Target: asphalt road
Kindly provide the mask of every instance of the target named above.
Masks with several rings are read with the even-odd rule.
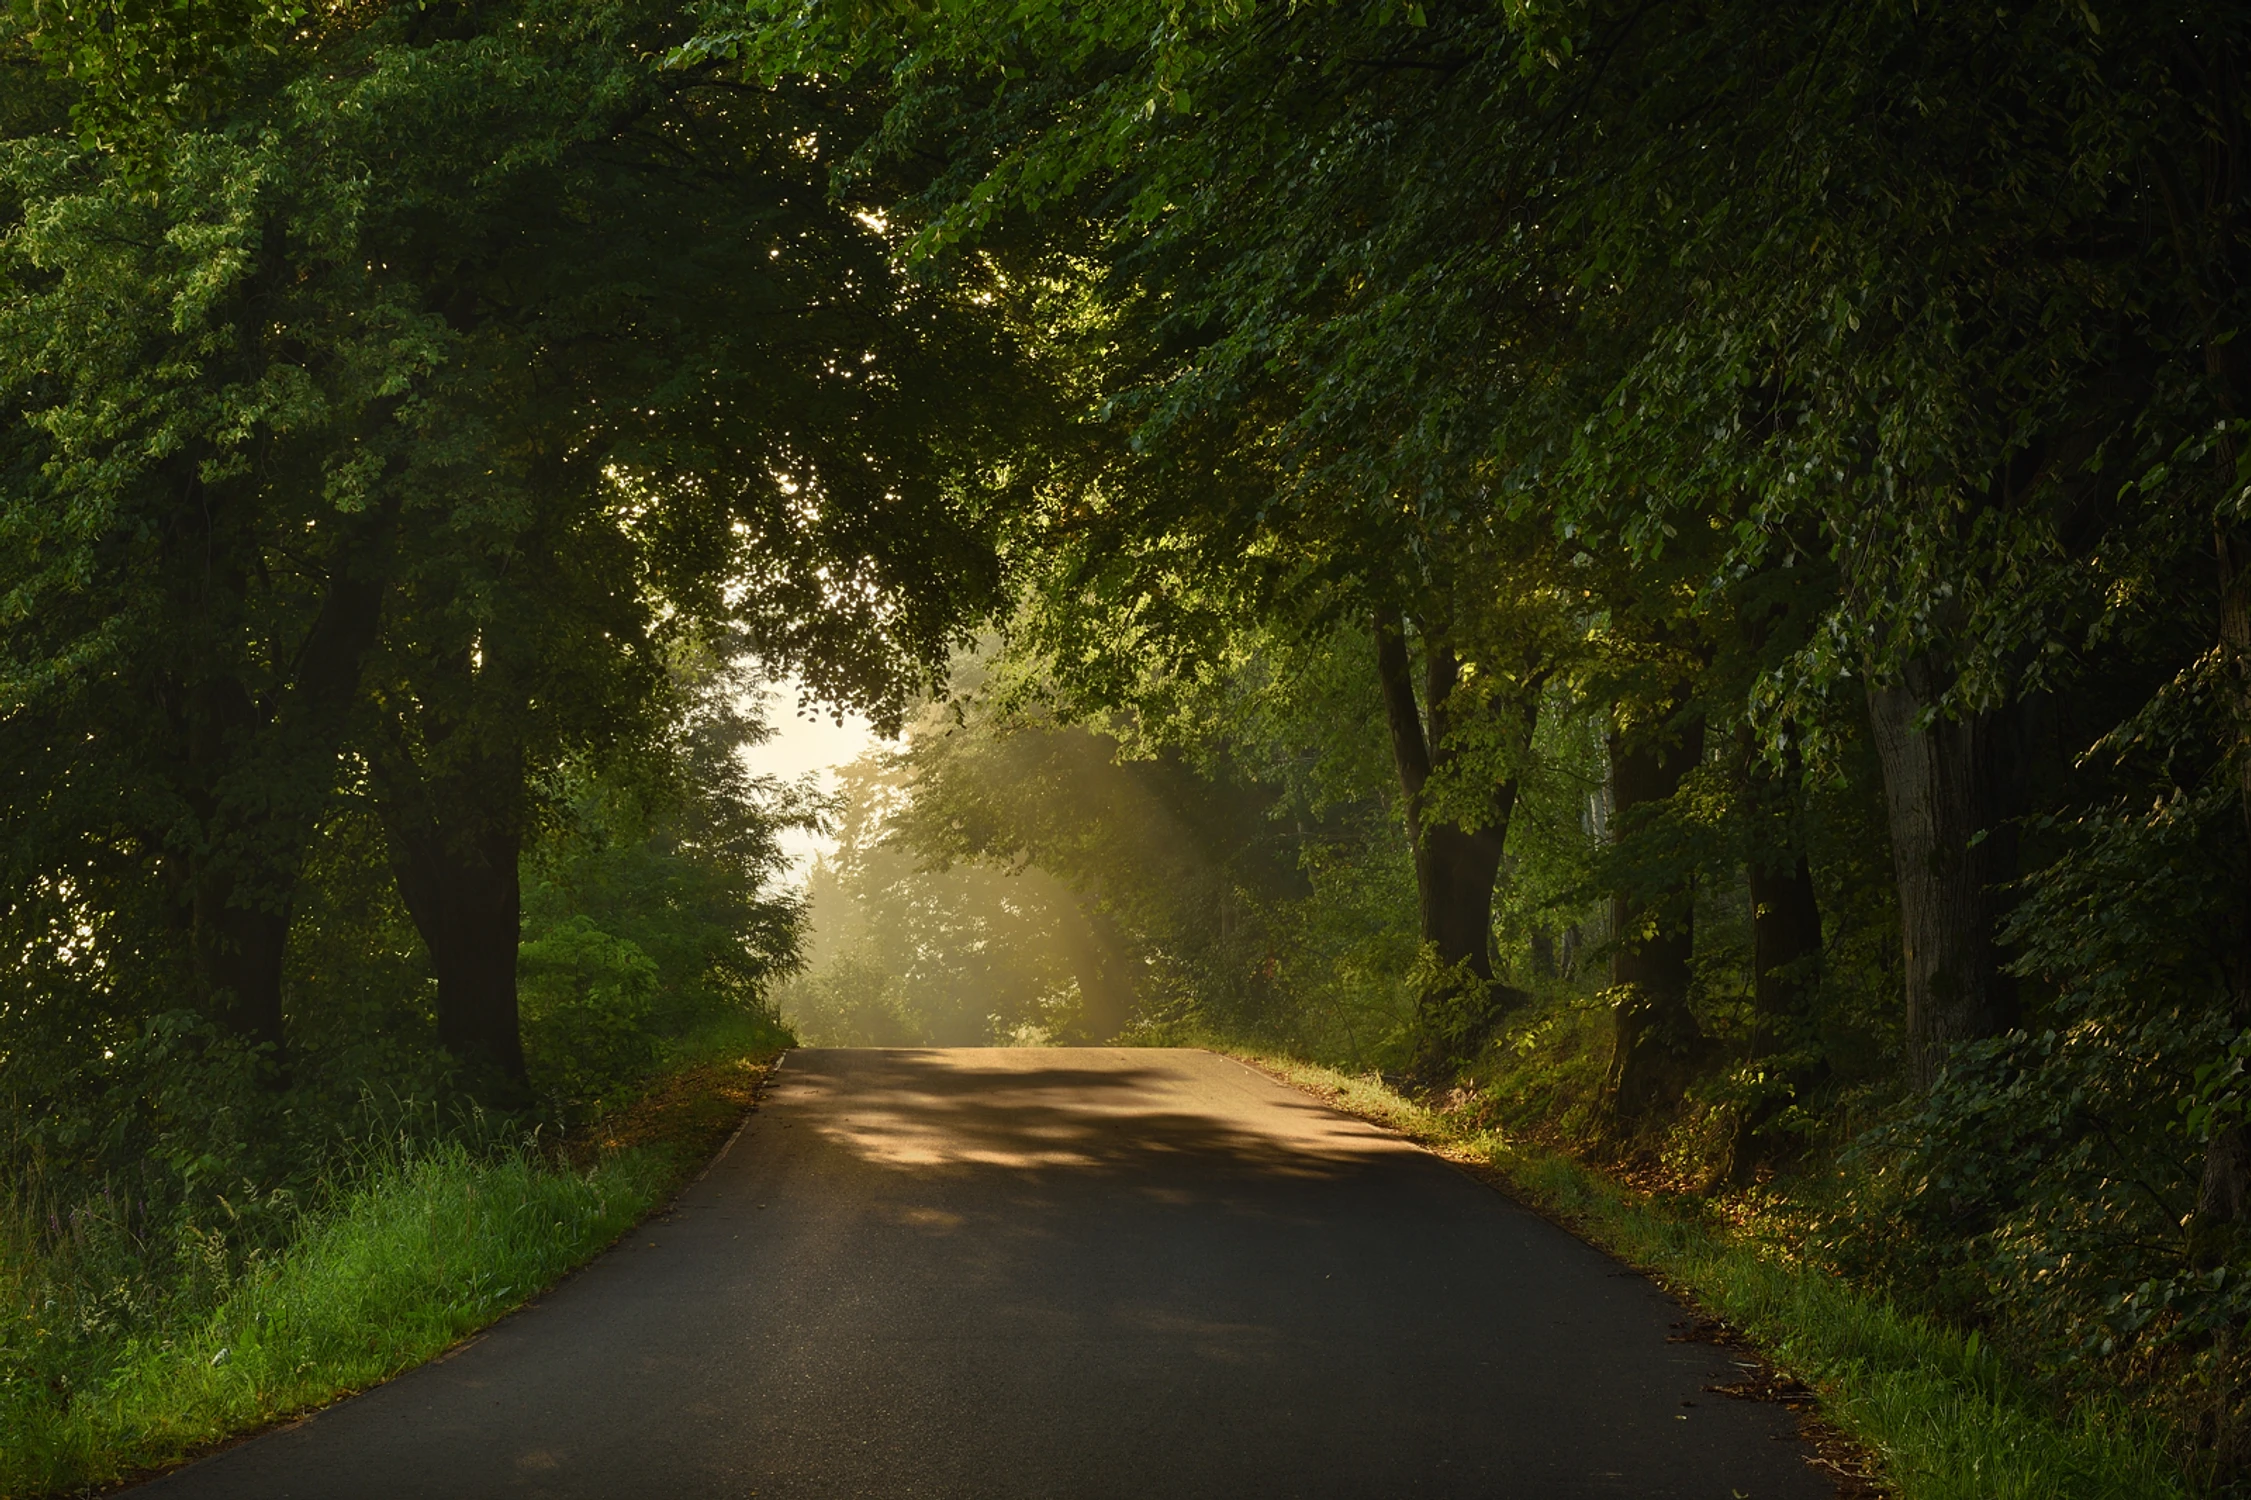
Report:
[[[1686,1314],[1651,1284],[1439,1160],[1225,1058],[1193,1050],[797,1050],[735,1143],[670,1210],[551,1293],[445,1360],[134,1491],[153,1500],[381,1497],[1137,1497],[1804,1497],[1830,1497],[1781,1407],[1707,1393],[1740,1373],[1723,1348],[1667,1339]]]

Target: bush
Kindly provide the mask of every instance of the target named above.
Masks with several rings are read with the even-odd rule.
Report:
[[[649,1024],[656,1006],[659,978],[657,964],[635,944],[602,931],[586,918],[573,916],[520,947],[522,1025],[527,1055],[535,1076],[561,1110],[606,1096],[649,1071],[658,1057],[659,1041]]]

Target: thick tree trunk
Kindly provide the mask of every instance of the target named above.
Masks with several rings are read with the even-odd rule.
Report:
[[[1501,1009],[1522,995],[1495,982],[1491,948],[1493,901],[1517,788],[1513,777],[1489,784],[1475,824],[1433,815],[1425,801],[1429,783],[1457,754],[1448,715],[1460,675],[1460,660],[1442,643],[1423,639],[1424,680],[1419,704],[1410,652],[1399,616],[1382,613],[1375,624],[1378,674],[1404,802],[1416,876],[1420,937],[1442,973],[1417,998],[1415,1072],[1432,1077],[1483,1038]],[[1495,710],[1515,717],[1508,730],[1528,744],[1539,701],[1536,685],[1520,697],[1494,704]]]
[[[2006,711],[1937,719],[1921,728],[1914,721],[1938,698],[1941,675],[1929,658],[1917,658],[1892,685],[1870,689],[1869,704],[1884,786],[1901,918],[1909,1070],[1918,1088],[1933,1081],[1951,1046],[2000,1034],[2016,1020],[2016,993],[1996,931],[2016,868],[2011,730]]]
[[[1807,1023],[1821,977],[1823,919],[1802,832],[1802,764],[1793,750],[1778,776],[1761,756],[1747,726],[1739,732],[1748,849],[1746,875],[1752,910],[1753,954],[1753,1029],[1747,1056],[1761,1089],[1743,1111],[1730,1152],[1732,1178],[1744,1181],[1761,1162],[1774,1158],[1778,1143],[1764,1128],[1787,1106],[1819,1082],[1827,1064],[1808,1049]]]
[[[2241,460],[2235,427],[2247,405],[2241,368],[2242,344],[2233,338],[2236,321],[2225,313],[2251,281],[2251,259],[2244,224],[2241,59],[2223,50],[2203,72],[2212,119],[2229,121],[2229,129],[2208,135],[2194,161],[2167,160],[2157,174],[2186,285],[2206,332],[2203,352],[2207,382],[2221,415],[2213,448],[2215,495],[2225,497],[2241,486]],[[2251,847],[2251,533],[2228,514],[2232,506],[2215,507],[2213,538],[2219,595],[2216,642],[2232,693],[2235,769],[2247,847]],[[2251,1128],[2230,1123],[2216,1130],[2207,1148],[2191,1235],[2192,1255],[2200,1266],[2215,1267],[2235,1259],[2245,1224],[2251,1220]],[[2218,935],[2228,1019],[2239,1031],[2251,1027],[2251,890],[2239,890],[2229,930]],[[2177,182],[2174,172],[2191,167],[2202,181]]]
[[[1629,1125],[1676,1105],[1707,1051],[1706,1041],[1689,1007],[1693,951],[1693,887],[1685,882],[1655,894],[1619,892],[1612,897],[1612,986],[1620,992],[1615,1004],[1613,1049],[1606,1096],[1615,1119]],[[1700,719],[1684,724],[1670,741],[1643,740],[1628,747],[1613,736],[1610,753],[1613,837],[1628,838],[1656,807],[1670,799],[1703,757],[1704,727]]]
[[[318,611],[296,654],[294,673],[269,707],[259,704],[238,676],[224,671],[208,676],[178,697],[185,752],[186,799],[197,815],[199,838],[183,857],[191,946],[204,1002],[212,1017],[245,1041],[270,1047],[277,1067],[284,1057],[283,966],[294,899],[308,849],[335,788],[337,770],[365,659],[378,630],[395,503],[371,510],[358,534],[339,550]],[[197,620],[239,609],[240,581],[209,570],[193,583],[185,614]]]
[[[1771,863],[1754,859],[1747,871],[1753,911],[1755,1055],[1764,1056],[1788,1045],[1807,1014],[1809,1002],[1819,983],[1822,935],[1821,914],[1809,862],[1803,853]]]
[[[2215,548],[2220,586],[2218,634],[2232,691],[2237,731],[2235,751],[2239,801],[2247,845],[2251,847],[2251,538],[2224,520],[2215,524]],[[2235,1122],[2218,1127],[2206,1150],[2192,1232],[2195,1257],[2201,1265],[2218,1265],[2228,1257],[2240,1226],[2251,1217],[2251,1129]],[[2226,997],[2231,1023],[2239,1029],[2251,1028],[2251,892],[2237,898],[2232,930],[2222,936]],[[2233,441],[2223,437],[2220,456],[2225,479],[2232,480],[2237,466]],[[2225,374],[2215,355],[2216,373]]]
[[[1448,968],[1463,965],[1483,983],[1494,979],[1490,939],[1493,903],[1506,828],[1483,827],[1469,832],[1450,822],[1425,825],[1415,847],[1420,931],[1424,940],[1433,947],[1440,963]]]
[[[468,1073],[471,1087],[496,1107],[513,1108],[529,1102],[530,1094],[519,1016],[520,868],[524,768],[519,755],[497,752],[452,759],[440,770],[425,773],[402,753],[387,754],[378,765],[379,800],[398,890],[427,948],[437,980],[437,1021],[441,1041]]]
[[[1818,1083],[1824,1069],[1820,1062],[1777,1060],[1802,1043],[1811,1000],[1819,985],[1822,950],[1822,918],[1809,862],[1803,854],[1778,853],[1764,858],[1754,855],[1747,868],[1753,931],[1753,1030],[1748,1059],[1760,1072],[1761,1091],[1739,1117],[1729,1152],[1728,1176],[1737,1183],[1748,1181],[1759,1165],[1779,1157],[1779,1143],[1767,1129],[1784,1108]]]
[[[1427,645],[1424,694],[1432,721],[1426,734],[1423,703],[1418,703],[1413,669],[1403,632],[1396,621],[1379,622],[1377,640],[1379,674],[1396,765],[1401,781],[1416,872],[1420,933],[1446,969],[1465,967],[1481,981],[1492,980],[1490,937],[1492,902],[1516,788],[1512,780],[1492,789],[1489,818],[1473,829],[1429,816],[1424,799],[1429,779],[1452,753],[1445,741],[1444,701],[1453,691],[1459,668],[1451,652],[1438,645]]]
[[[206,872],[195,883],[190,915],[194,961],[210,1017],[233,1036],[252,1045],[267,1045],[277,1066],[285,1060],[283,977],[291,910],[241,904],[234,897],[240,886],[224,875]]]
[[[189,798],[205,838],[190,859],[186,890],[191,950],[205,1007],[212,1020],[241,1041],[270,1047],[277,1064],[284,1044],[282,993],[283,965],[295,879],[290,849],[259,851],[258,828],[234,810],[227,788],[238,779],[243,752],[265,728],[253,700],[237,678],[227,676],[206,681],[190,694],[186,728]]]

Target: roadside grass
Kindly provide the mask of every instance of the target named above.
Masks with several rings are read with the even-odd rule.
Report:
[[[673,1066],[558,1149],[530,1140],[475,1151],[461,1142],[373,1148],[322,1208],[304,1214],[282,1252],[239,1268],[215,1309],[143,1320],[144,1332],[116,1339],[100,1377],[77,1388],[15,1377],[0,1386],[0,1496],[19,1497],[85,1492],[171,1466],[224,1440],[360,1391],[431,1358],[516,1308],[598,1253],[673,1193],[734,1128],[776,1051],[773,1037],[712,1033],[676,1051]],[[0,1308],[9,1342],[35,1342],[55,1331],[41,1325],[73,1312],[46,1296],[19,1254],[1,1257]]]
[[[1514,1195],[1721,1321],[1819,1394],[1822,1415],[1876,1459],[1879,1485],[1898,1500],[2168,1500],[2193,1493],[2168,1451],[2161,1423],[2121,1401],[2082,1399],[2063,1412],[1970,1335],[1912,1315],[1826,1271],[1791,1260],[1784,1248],[1734,1232],[1723,1222],[1620,1183],[1565,1154],[1414,1102],[1380,1082],[1266,1052],[1232,1046],[1220,1048],[1347,1112],[1383,1124],[1504,1185]]]

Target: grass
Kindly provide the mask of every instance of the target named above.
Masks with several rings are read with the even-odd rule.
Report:
[[[283,1253],[233,1272],[218,1303],[190,1315],[138,1319],[145,1332],[115,1339],[103,1376],[73,1391],[13,1379],[0,1390],[0,1496],[84,1491],[178,1462],[215,1443],[364,1388],[433,1357],[521,1304],[602,1249],[664,1199],[715,1149],[753,1097],[771,1037],[712,1033],[678,1050],[669,1069],[558,1152],[473,1152],[457,1144],[373,1156],[350,1188],[302,1219]],[[2081,1401],[2064,1413],[1967,1334],[1912,1314],[1673,1198],[1639,1191],[1562,1152],[1406,1098],[1376,1080],[1244,1048],[1228,1049],[1297,1086],[1501,1180],[1514,1194],[1733,1327],[1821,1396],[1824,1416],[1871,1454],[1896,1500],[2152,1500],[2189,1494],[2155,1421],[2120,1402]],[[0,1311],[35,1339],[58,1311],[28,1298],[32,1282],[0,1280]]]
[[[1233,1048],[1233,1053],[1348,1112],[1392,1128],[1502,1182],[1513,1195],[1732,1326],[1782,1368],[1819,1392],[1823,1415],[1876,1460],[1881,1486],[1899,1500],[2158,1500],[2191,1494],[2156,1421],[2120,1402],[2081,1400],[2062,1412],[1970,1335],[1894,1308],[1884,1300],[1685,1207],[1630,1188],[1570,1156],[1416,1103],[1379,1082],[1280,1056]]]
[[[240,1269],[218,1306],[190,1316],[142,1320],[145,1332],[116,1339],[102,1377],[76,1390],[15,1378],[0,1390],[0,1495],[11,1497],[83,1492],[177,1463],[231,1436],[328,1403],[424,1362],[511,1311],[605,1248],[670,1194],[716,1147],[754,1097],[764,1066],[713,1036],[560,1153],[518,1148],[477,1152],[455,1143],[375,1154],[350,1188],[301,1220],[283,1252]],[[25,1300],[32,1283],[20,1277],[0,1295],[26,1341],[46,1336],[39,1320],[59,1310]]]

